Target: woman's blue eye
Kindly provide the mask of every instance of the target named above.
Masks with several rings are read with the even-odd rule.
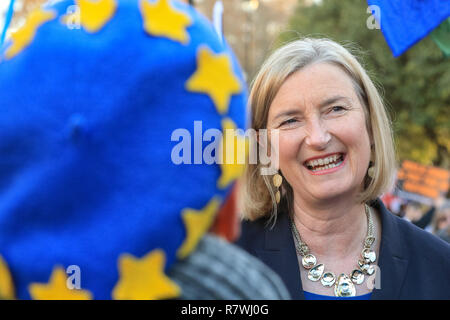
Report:
[[[341,106],[334,106],[330,109],[335,112],[339,112],[345,110],[345,108]]]
[[[289,119],[281,123],[281,125],[290,124],[294,123],[298,120],[294,119]]]

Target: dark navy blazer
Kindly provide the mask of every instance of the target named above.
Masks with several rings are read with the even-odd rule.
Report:
[[[379,199],[370,204],[381,213],[382,233],[378,263],[381,279],[380,289],[374,289],[370,299],[450,299],[450,245],[437,237],[392,214],[388,211]],[[304,299],[299,267],[294,243],[289,224],[289,219],[287,213],[279,213],[275,227],[266,226],[267,220],[263,218],[252,222],[243,221],[241,235],[236,244],[260,259],[280,275],[293,299]]]

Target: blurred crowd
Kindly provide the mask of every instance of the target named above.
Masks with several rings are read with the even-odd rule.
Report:
[[[427,205],[414,201],[401,198],[391,194],[386,194],[382,199],[389,210],[398,216],[412,223],[418,227],[427,231],[433,234],[447,242],[450,243],[450,204],[444,195],[433,200],[431,204]]]

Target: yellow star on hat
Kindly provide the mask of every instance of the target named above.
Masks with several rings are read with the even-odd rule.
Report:
[[[5,299],[3,300],[8,300],[15,299],[14,287],[12,278],[8,267],[1,255],[0,256],[0,300]]]
[[[148,34],[156,36],[162,36],[185,44],[189,42],[189,35],[186,28],[192,24],[190,16],[186,13],[177,10],[170,5],[169,0],[158,0],[154,3],[151,3],[147,0],[141,0],[139,5],[144,22],[144,29]]]
[[[29,292],[32,299],[39,300],[92,300],[92,295],[89,291],[80,289],[69,289],[67,285],[67,277],[65,272],[62,267],[55,267],[47,284],[37,283],[32,283],[29,287]]]
[[[204,208],[200,210],[196,210],[188,208],[182,211],[182,217],[186,230],[186,237],[184,241],[180,247],[177,252],[177,257],[180,259],[187,257],[195,248],[203,235],[210,227],[214,219],[215,215],[219,208],[220,203],[219,199],[214,197]]]
[[[207,46],[202,46],[199,50],[197,56],[197,70],[188,80],[186,84],[187,91],[204,93],[210,96],[214,103],[218,112],[221,114],[225,114],[228,110],[231,97],[233,94],[237,94],[241,92],[242,88],[240,81],[233,71],[230,57],[226,54],[215,54]]]
[[[32,42],[36,34],[38,28],[46,22],[50,21],[56,17],[56,12],[52,11],[48,11],[38,8],[29,15],[24,25],[11,35],[12,44],[5,53],[5,58],[10,59],[14,57],[18,54]]]
[[[159,249],[155,249],[140,259],[128,254],[123,254],[119,259],[119,267],[120,279],[113,290],[112,295],[113,299],[120,300],[142,300],[169,299],[179,297],[181,289],[164,274],[165,259],[165,252]]]
[[[248,152],[248,142],[244,137],[236,133],[237,126],[230,118],[226,118],[222,120],[223,136],[219,149],[219,155],[221,171],[221,175],[218,181],[218,187],[224,189],[232,182],[242,175],[245,167],[245,163]]]
[[[116,10],[117,6],[116,0],[76,0],[77,5],[79,6],[80,12],[80,23],[83,28],[90,33],[94,33],[100,30],[106,23],[112,19]]]

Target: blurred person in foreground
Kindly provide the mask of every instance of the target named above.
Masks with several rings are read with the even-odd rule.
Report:
[[[241,236],[237,243],[259,258],[280,275],[294,299],[450,299],[450,247],[447,243],[401,219],[389,212],[378,197],[391,188],[396,163],[390,122],[378,91],[360,63],[346,48],[331,40],[306,38],[289,43],[278,49],[265,61],[253,83],[250,95],[251,127],[257,131],[261,129],[278,130],[279,140],[270,142],[268,147],[260,141],[259,147],[279,155],[279,171],[271,176],[261,175],[262,164],[248,165],[244,177],[244,192],[241,202],[244,218]]]
[[[12,299],[285,299],[289,296],[279,277],[267,267],[241,249],[207,233],[236,177],[232,164],[190,164],[191,158],[180,164],[175,158],[191,155],[191,147],[199,141],[181,141],[187,144],[182,153],[173,150],[182,133],[194,139],[194,121],[199,121],[205,130],[214,129],[220,133],[224,122],[242,128],[244,124],[246,92],[240,69],[230,49],[220,41],[210,24],[191,7],[176,1],[79,0],[58,2],[52,6],[42,6],[31,14],[22,28],[12,35],[1,52],[0,73],[0,250],[0,298]]]

